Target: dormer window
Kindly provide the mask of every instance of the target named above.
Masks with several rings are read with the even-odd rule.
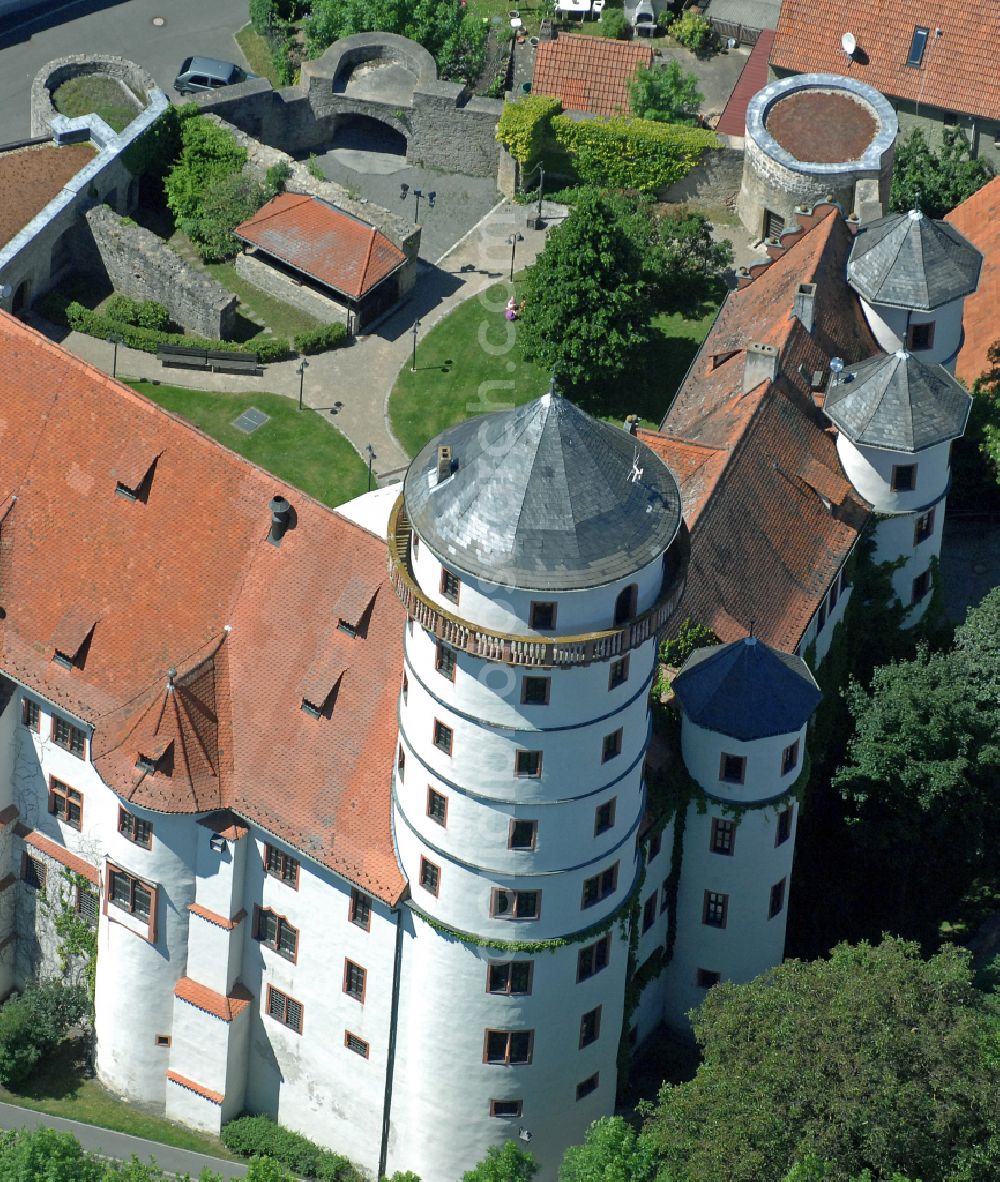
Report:
[[[906,63],[909,68],[920,68],[929,36],[929,27],[916,26],[914,30]]]
[[[115,494],[134,502],[145,502],[148,497],[159,453],[151,454],[147,448],[140,445],[128,444],[113,472],[116,479]]]
[[[151,775],[162,769],[164,758],[171,750],[173,740],[155,736],[145,741],[137,753],[135,768],[144,775]]]
[[[55,631],[52,640],[53,652],[52,661],[65,668],[83,668],[96,622],[94,616],[85,609],[73,607],[66,612]]]
[[[345,670],[345,666],[342,659],[332,658],[324,654],[316,660],[310,668],[302,684],[300,709],[313,718],[329,717]]]
[[[378,586],[356,577],[347,583],[333,608],[333,614],[337,621],[338,630],[353,638],[366,629],[366,623],[378,591]]]
[[[933,348],[935,322],[917,324],[910,324],[907,335],[907,348],[909,352],[925,351]]]

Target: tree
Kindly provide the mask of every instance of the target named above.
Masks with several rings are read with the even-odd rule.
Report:
[[[810,1154],[829,1164],[830,1182],[844,1182],[868,1169],[879,1179],[898,1171],[927,1182],[986,1182],[1000,1171],[1000,1092],[996,1087],[998,1013],[992,1001],[972,988],[968,952],[947,946],[929,960],[922,960],[917,945],[886,937],[880,945],[837,945],[828,961],[789,961],[745,985],[723,983],[712,990],[694,1017],[694,1029],[704,1057],[692,1081],[664,1086],[645,1129],[667,1168],[690,1182],[754,1182],[780,1178]],[[796,1182],[825,1176],[801,1172]]]
[[[181,124],[181,149],[179,157],[164,181],[168,205],[178,221],[195,218],[199,215],[205,196],[222,180],[241,171],[247,159],[247,150],[238,145],[233,135],[204,116],[185,118]]]
[[[553,371],[563,393],[569,394],[582,404],[596,405],[602,389],[617,380],[648,335],[650,285],[646,277],[646,261],[635,235],[634,214],[620,200],[586,189],[564,223],[550,232],[544,251],[526,273],[521,327],[526,353],[542,366]]]
[[[918,207],[929,217],[940,218],[984,185],[995,174],[992,166],[985,160],[972,158],[969,142],[960,128],[944,128],[941,149],[935,152],[920,128],[915,128],[905,140],[897,144],[890,193],[890,208],[898,213]]]
[[[725,291],[725,273],[733,264],[733,247],[726,239],[716,242],[712,236],[712,225],[702,212],[690,211],[678,216],[667,215],[652,220],[653,232],[647,270],[659,302],[667,310],[687,313],[707,302],[720,303]]]
[[[657,122],[698,124],[698,111],[705,97],[698,91],[697,77],[693,74],[684,72],[677,61],[671,61],[667,66],[648,68],[639,66],[629,87],[629,100],[632,114],[640,118]]]
[[[466,1172],[463,1177],[463,1182],[530,1182],[539,1169],[531,1154],[523,1150],[514,1141],[507,1141],[502,1148],[491,1146],[486,1155],[472,1170]]]
[[[648,1136],[636,1132],[622,1117],[603,1117],[594,1122],[587,1131],[583,1145],[569,1147],[564,1154],[559,1170],[559,1182],[654,1182],[658,1175],[659,1161],[655,1148]]]
[[[234,228],[254,215],[269,198],[266,189],[252,177],[238,171],[220,179],[203,195],[197,215],[180,219],[180,228],[187,233],[202,259],[207,262],[221,262],[235,256],[240,251],[240,241],[233,236]]]
[[[89,1009],[89,999],[86,987],[81,985],[67,986],[60,981],[52,981],[40,986],[30,986],[23,994],[10,997],[0,1010],[0,1085],[14,1089],[23,1086],[41,1059],[53,1051],[71,1026],[80,1022]]]

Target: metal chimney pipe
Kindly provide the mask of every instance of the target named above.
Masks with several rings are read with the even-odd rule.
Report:
[[[284,496],[275,495],[270,502],[271,522],[268,541],[275,546],[279,545],[288,528],[291,510],[291,505]]]

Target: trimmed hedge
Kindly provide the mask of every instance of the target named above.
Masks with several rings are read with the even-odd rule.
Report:
[[[128,324],[159,331],[166,331],[170,322],[169,311],[164,305],[152,300],[137,301],[127,296],[117,293],[110,297],[106,304],[104,314],[111,319]]]
[[[161,345],[173,345],[213,351],[255,352],[260,362],[272,362],[290,359],[292,352],[287,339],[261,335],[245,342],[234,342],[189,336],[179,333],[165,332],[126,323],[92,311],[76,301],[70,301],[65,308],[65,321],[70,328],[104,340],[117,336],[126,346],[150,353],[156,353]],[[58,306],[54,300],[45,305],[44,314],[52,317]]]
[[[345,324],[337,322],[314,329],[301,332],[295,335],[293,340],[294,348],[298,353],[309,355],[341,347],[347,344],[348,334]]]
[[[223,1126],[220,1136],[227,1149],[243,1157],[269,1157],[299,1176],[321,1182],[364,1182],[362,1175],[346,1157],[322,1148],[304,1136],[281,1126],[267,1116],[241,1116]]]
[[[563,109],[560,100],[543,95],[529,95],[505,104],[497,127],[496,138],[522,166],[532,164],[541,156],[553,117]]]

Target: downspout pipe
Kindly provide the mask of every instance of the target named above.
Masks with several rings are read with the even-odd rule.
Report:
[[[396,907],[396,936],[393,972],[390,1019],[384,1094],[380,1152],[377,1178],[381,1179],[385,1177],[387,1160],[388,1142],[391,1120],[391,1108],[395,1054],[397,1035],[401,969],[402,945],[404,931],[402,921],[403,907]]]

